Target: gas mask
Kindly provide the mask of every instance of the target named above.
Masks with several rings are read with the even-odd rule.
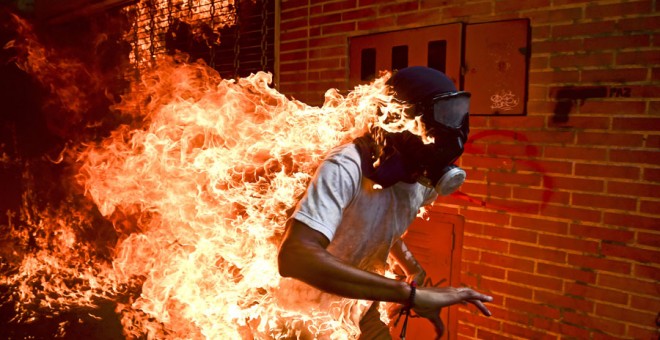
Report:
[[[427,134],[434,138],[434,143],[424,144],[418,136],[402,136],[396,145],[398,146],[417,181],[421,184],[435,189],[439,195],[447,196],[457,190],[463,183],[466,177],[466,172],[453,164],[462,155],[469,132],[469,113],[470,93],[461,91],[442,94],[434,97],[429,101],[416,104],[416,114],[421,115]]]
[[[433,188],[441,195],[450,195],[465,181],[466,173],[453,164],[462,155],[469,131],[469,115],[470,93],[458,91],[450,78],[440,71],[422,66],[413,66],[399,70],[388,80],[397,100],[413,105],[411,115],[420,117],[428,136],[434,138],[432,143],[424,144],[421,138],[408,131],[387,134],[379,160],[379,165],[374,168],[374,141],[368,137],[361,137],[355,140],[362,158],[362,166],[364,175],[385,188],[401,181],[411,183],[418,182],[425,186]]]

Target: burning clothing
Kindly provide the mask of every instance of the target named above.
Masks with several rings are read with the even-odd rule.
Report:
[[[387,259],[392,244],[401,237],[416,216],[420,208],[433,202],[437,197],[435,191],[418,183],[399,182],[387,188],[380,188],[371,180],[363,176],[360,155],[354,143],[333,149],[318,169],[305,195],[297,207],[293,217],[326,236],[330,242],[328,252],[345,262],[360,269],[383,275],[387,267]]]

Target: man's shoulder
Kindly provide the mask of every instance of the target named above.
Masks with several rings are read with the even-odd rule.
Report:
[[[360,155],[355,144],[353,143],[348,143],[336,147],[331,150],[326,157],[326,160],[330,160],[339,161],[343,162],[348,161],[354,162],[359,165],[361,161],[360,159]]]

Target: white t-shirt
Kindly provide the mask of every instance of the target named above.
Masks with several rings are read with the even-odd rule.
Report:
[[[331,241],[327,249],[331,254],[360,269],[382,274],[387,267],[386,261],[392,244],[402,235],[415,218],[420,208],[433,202],[437,197],[436,191],[416,183],[399,182],[389,188],[374,188],[375,182],[362,176],[361,161],[357,147],[353,144],[347,144],[332,150],[318,169],[305,195],[298,205],[293,217],[325,235]]]

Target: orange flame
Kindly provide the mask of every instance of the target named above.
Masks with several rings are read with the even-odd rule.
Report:
[[[277,271],[277,246],[290,212],[304,191],[312,173],[328,149],[364,134],[371,123],[375,125],[379,106],[395,113],[397,105],[391,102],[384,76],[369,86],[359,86],[346,96],[329,89],[323,107],[313,107],[288,98],[269,87],[272,75],[261,72],[237,81],[220,79],[216,73],[202,64],[185,64],[164,60],[145,78],[143,90],[134,93],[116,108],[131,116],[142,111],[147,121],[141,129],[120,128],[99,147],[90,148],[82,157],[85,161],[80,178],[103,215],[112,217],[138,213],[140,223],[118,243],[113,264],[118,282],[144,276],[141,296],[124,310],[126,324],[146,324],[148,316],[162,323],[169,335],[201,337],[250,335],[260,337],[293,336],[304,323],[306,331],[317,335],[329,331],[339,334],[356,334],[355,325],[338,324],[335,311],[308,310],[308,301],[298,297],[294,301],[279,292],[281,281]],[[389,129],[400,128],[396,122]]]
[[[344,338],[358,335],[357,318],[367,303],[320,294],[291,279],[282,279],[277,272],[276,250],[290,214],[325,153],[333,147],[350,141],[376,126],[392,132],[407,129],[423,135],[419,121],[406,118],[404,105],[393,100],[386,82],[390,75],[386,73],[369,85],[360,85],[344,96],[334,89],[326,91],[323,107],[313,107],[287,97],[268,86],[272,80],[271,74],[261,72],[238,80],[221,79],[216,71],[199,62],[191,64],[181,57],[159,59],[112,109],[133,119],[133,125],[122,125],[101,143],[91,144],[76,157],[81,165],[77,179],[100,212],[114,227],[113,249],[105,257],[95,244],[85,243],[80,234],[99,230],[98,222],[87,216],[93,207],[74,201],[69,210],[42,215],[31,230],[11,230],[16,243],[44,242],[37,250],[20,255],[17,273],[0,277],[0,284],[17,287],[21,315],[28,322],[35,304],[52,311],[93,306],[103,299],[115,301],[127,337],[172,338],[274,338],[295,337]],[[34,73],[53,71],[34,66],[24,69]],[[48,62],[43,58],[29,62]]]

